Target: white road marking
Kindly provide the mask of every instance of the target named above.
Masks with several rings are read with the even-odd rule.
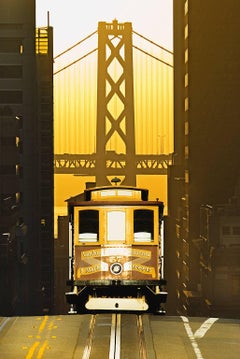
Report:
[[[185,329],[190,340],[197,359],[204,359],[196,341],[196,337],[198,339],[202,338],[211,327],[218,319],[219,318],[210,318],[206,320],[194,334],[190,326],[188,318],[184,316],[181,316],[181,318],[184,324]]]
[[[4,317],[3,322],[0,326],[0,332],[8,322],[10,319],[9,317],[6,318],[5,319]]]
[[[208,319],[201,325],[199,329],[195,331],[194,335],[194,339],[195,338],[201,339],[211,327],[219,318],[210,318]]]
[[[185,329],[190,340],[197,359],[204,359],[202,355],[200,350],[196,341],[193,333],[191,327],[190,327],[188,318],[184,316],[181,316],[181,318],[184,324]]]

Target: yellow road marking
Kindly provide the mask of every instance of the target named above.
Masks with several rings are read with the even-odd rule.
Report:
[[[38,334],[39,332],[40,334],[43,330],[45,326],[48,319],[48,316],[45,316],[44,319],[41,324],[39,328]]]
[[[47,346],[48,342],[46,339],[43,344],[39,350],[38,352],[37,359],[41,359],[45,350]]]
[[[25,359],[31,359],[34,353],[35,349],[36,349],[40,342],[35,342],[29,350],[27,356],[26,355]]]
[[[52,330],[52,329],[54,325],[54,321],[51,321],[49,325],[48,324],[48,329],[51,330]]]
[[[30,348],[25,358],[26,359],[31,359],[33,356],[35,352],[37,347],[40,345],[40,341],[36,341]],[[41,359],[43,356],[45,350],[48,346],[48,342],[46,339],[41,346],[39,348],[36,359]],[[41,335],[40,335],[43,331],[47,323],[49,317],[47,316],[45,316],[40,325],[38,331],[38,335],[37,333],[36,338],[41,339]],[[48,330],[52,330],[54,327],[54,321],[51,321],[49,325],[48,326]],[[28,338],[32,338],[34,336],[30,335],[29,334]],[[24,349],[27,349],[27,347],[24,347]],[[39,320],[40,320],[40,318],[36,319]],[[51,337],[54,338],[54,336]]]

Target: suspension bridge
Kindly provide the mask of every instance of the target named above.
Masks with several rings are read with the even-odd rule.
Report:
[[[88,176],[95,176],[97,185],[107,185],[113,176],[122,177],[122,183],[129,185],[136,185],[136,175],[162,175],[167,173],[168,166],[172,163],[173,141],[173,56],[172,52],[133,30],[131,22],[121,23],[115,20],[111,23],[99,22],[97,30],[55,57],[54,61],[55,113],[55,144],[54,167],[55,174],[70,174]],[[97,47],[94,39],[97,35]]]

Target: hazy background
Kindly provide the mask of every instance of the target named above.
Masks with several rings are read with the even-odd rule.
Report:
[[[54,27],[54,52],[55,56],[96,30],[99,21],[112,22],[115,18],[120,22],[132,22],[133,30],[139,33],[170,50],[173,48],[173,37],[172,0],[94,0],[83,1],[77,0],[36,0],[36,27],[46,27],[49,19],[49,25]],[[95,90],[87,90],[86,86],[81,84],[81,93],[76,92],[76,86],[72,84],[72,90],[66,89],[65,84],[72,82],[71,77],[76,81],[76,74],[80,72],[79,66],[54,77],[54,123],[55,153],[92,153],[95,149],[82,148],[78,150],[74,150],[73,142],[78,140],[72,133],[79,133],[79,143],[83,143],[81,136],[88,134],[89,138],[86,143],[91,143],[95,137],[95,110],[92,110],[88,120],[83,116],[78,116],[74,121],[70,106],[62,105],[67,96],[72,101],[72,108],[76,109],[76,103],[82,102],[82,93],[91,93],[92,98],[96,95]],[[86,181],[94,181],[94,178],[69,175],[55,175],[55,222],[58,215],[64,215],[66,211],[65,200],[70,197],[79,193],[84,189]],[[138,134],[143,137],[135,143],[139,153],[147,153],[146,148],[153,154],[161,153],[162,148],[161,137],[169,143],[165,146],[166,153],[172,150],[172,140],[160,129],[153,129],[154,135],[149,135],[147,141],[144,137],[145,131],[141,130],[142,126],[142,120],[138,114],[143,109],[135,110],[135,121],[139,127]],[[137,176],[137,185],[150,190],[150,199],[160,198],[165,204],[165,211],[167,211],[167,181],[166,176]],[[155,127],[159,126],[159,118],[164,117],[170,127],[167,131],[171,131],[173,119],[172,104],[172,86],[167,90],[171,94],[166,96],[166,91],[161,90],[163,93],[161,101],[166,102],[163,107],[163,115],[155,115]],[[172,82],[172,73],[163,76],[160,72],[160,82],[165,81],[165,86]],[[147,94],[151,92],[147,83],[144,87]],[[146,128],[148,128],[149,120],[145,118]],[[59,64],[56,59],[54,66],[55,70]],[[66,134],[66,138],[63,142],[63,130]],[[153,69],[152,63],[147,66]],[[69,152],[69,144],[73,150]],[[152,150],[149,144],[154,145]],[[63,89],[68,92],[64,94]],[[149,59],[145,61],[153,61]]]
[[[38,27],[47,25],[47,12],[50,11],[50,25],[54,27],[54,51],[55,55],[68,47],[95,30],[99,21],[112,22],[115,18],[120,22],[132,22],[135,31],[139,32],[150,38],[168,49],[172,50],[173,46],[172,31],[173,24],[172,15],[172,0],[90,0],[86,1],[76,0],[36,0],[36,24]]]

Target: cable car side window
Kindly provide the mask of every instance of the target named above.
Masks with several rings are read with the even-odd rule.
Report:
[[[78,212],[79,214],[79,242],[97,242],[99,239],[99,211],[97,210],[83,210]]]
[[[154,214],[153,210],[140,209],[136,209],[135,211],[134,209],[134,241],[137,242],[150,242],[154,240],[154,234],[153,236],[154,230]]]

